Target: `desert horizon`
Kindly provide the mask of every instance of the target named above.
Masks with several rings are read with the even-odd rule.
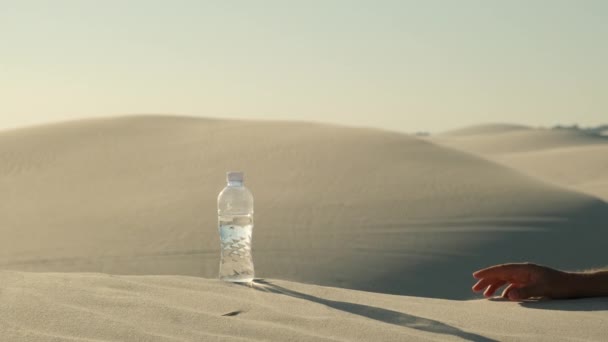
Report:
[[[313,124],[351,128],[360,128],[423,136],[427,135],[450,135],[454,136],[477,135],[513,130],[533,129],[542,130],[579,130],[592,135],[608,136],[608,124],[601,121],[593,123],[579,123],[573,120],[538,123],[521,123],[505,120],[488,120],[467,124],[454,124],[447,128],[424,130],[411,126],[395,128],[366,124],[351,123],[347,120],[337,121],[329,121],[321,119],[291,118],[266,118],[262,115],[247,117],[237,116],[166,113],[153,112],[147,113],[133,112],[135,113],[118,113],[107,115],[95,115],[91,116],[81,115],[65,118],[50,118],[39,120],[34,122],[0,126],[0,132],[12,131],[81,121],[113,119],[128,117],[152,117],[183,118],[207,120],[244,121],[279,122]]]

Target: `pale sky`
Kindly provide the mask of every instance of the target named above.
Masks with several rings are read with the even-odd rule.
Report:
[[[608,1],[510,0],[446,1],[356,1],[352,0],[280,1],[78,0],[19,1],[0,0],[0,129],[50,121],[135,113],[162,113],[216,117],[307,120],[378,127],[406,131],[439,131],[477,123],[505,122],[535,125],[571,124],[594,125],[608,122]]]

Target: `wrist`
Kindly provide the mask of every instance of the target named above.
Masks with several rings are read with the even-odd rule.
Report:
[[[584,273],[572,272],[566,272],[566,279],[565,286],[567,290],[566,291],[567,298],[578,298],[585,297],[585,293],[587,292],[587,284],[589,281]]]
[[[608,296],[608,272],[603,271],[601,272],[566,272],[566,280],[565,284],[567,289],[566,294],[568,298],[578,298],[591,297]]]

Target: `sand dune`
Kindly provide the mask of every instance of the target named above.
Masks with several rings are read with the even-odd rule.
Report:
[[[510,303],[483,300],[453,301],[472,297],[470,271],[497,262],[529,260],[565,268],[585,268],[605,265],[608,211],[606,202],[577,190],[605,181],[605,146],[595,138],[567,135],[556,136],[526,128],[485,126],[430,140],[377,130],[302,123],[229,121],[171,117],[140,116],[72,122],[0,132],[0,236],[0,336],[7,341],[417,341],[604,341],[608,322],[608,302],[604,299],[546,302]],[[220,282],[217,277],[219,255],[215,199],[223,185],[225,170],[243,169],[256,201],[254,256],[259,280],[251,287]],[[564,155],[571,160],[567,183],[560,172]],[[463,142],[485,149],[463,148]]]
[[[603,136],[603,126],[596,130],[592,129],[585,130],[577,129],[530,129],[523,131],[505,131],[501,133],[487,133],[465,136],[458,136],[450,134],[442,135],[434,140],[451,147],[455,147],[475,154],[513,168],[545,181],[608,200],[608,137]]]
[[[511,124],[482,124],[480,125],[476,125],[453,130],[444,133],[442,134],[446,136],[457,137],[464,137],[482,135],[491,135],[510,132],[517,132],[529,130],[532,128],[523,125]]]
[[[0,265],[1,269],[53,272],[97,272],[134,275],[183,275],[213,278],[217,277],[219,248],[216,224],[216,195],[223,186],[226,170],[243,169],[256,201],[254,252],[258,276],[387,293],[458,299],[470,298],[471,270],[497,262],[529,260],[572,269],[601,266],[607,258],[605,223],[608,219],[608,205],[595,197],[560,188],[475,156],[420,139],[386,131],[303,123],[228,121],[186,118],[142,116],[91,120],[34,127],[0,133],[0,184],[4,198],[0,205]]]
[[[435,140],[446,143],[449,146],[454,146],[465,150],[482,154],[498,154],[517,153],[551,149],[567,147],[598,145],[606,145],[607,139],[601,135],[576,129],[545,129],[541,128],[533,129],[529,128],[513,129],[511,125],[489,125],[487,129],[484,129],[485,126],[479,127],[465,128],[439,135]],[[465,132],[474,131],[474,134],[463,134],[458,132]]]
[[[464,302],[378,294],[273,280],[268,280],[251,287],[229,284],[215,280],[178,276],[113,276],[102,274],[29,273],[0,271],[0,333],[5,341],[226,341],[438,341],[604,341],[608,317],[608,300],[604,299],[519,304],[481,300]]]

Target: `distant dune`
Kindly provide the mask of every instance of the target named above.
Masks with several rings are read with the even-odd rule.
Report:
[[[602,145],[607,143],[607,139],[599,135],[581,130],[569,129],[546,129],[542,128],[532,129],[509,129],[509,125],[500,132],[502,125],[495,125],[490,129],[484,130],[475,126],[469,129],[466,128],[458,131],[473,131],[478,133],[472,134],[456,134],[448,132],[444,134],[437,136],[437,140],[445,142],[449,146],[454,146],[465,150],[482,154],[500,154],[526,152],[564,147],[584,146],[596,144]]]
[[[142,116],[69,122],[0,133],[0,178],[5,200],[0,207],[0,268],[18,270],[68,272],[98,272],[140,275],[166,274],[217,277],[219,245],[216,223],[216,195],[223,186],[226,170],[243,170],[256,201],[254,241],[256,267],[258,276],[387,293],[448,298],[470,298],[471,271],[497,262],[530,260],[567,268],[591,267],[607,259],[605,222],[608,218],[608,205],[594,197],[557,187],[478,157],[421,139],[384,131],[302,123],[229,121],[187,118]]]
[[[523,131],[507,131],[497,134],[484,134],[469,136],[456,136],[448,134],[439,136],[433,140],[447,146],[457,148],[500,163],[556,185],[566,187],[608,200],[608,137],[603,135],[604,125],[594,129],[578,129],[574,128],[554,129],[531,129]]]
[[[531,129],[530,127],[522,125],[512,124],[479,124],[481,125],[476,125],[453,130],[442,133],[442,135],[448,136],[461,137],[480,135],[484,135],[505,133],[519,131],[523,131]]]

